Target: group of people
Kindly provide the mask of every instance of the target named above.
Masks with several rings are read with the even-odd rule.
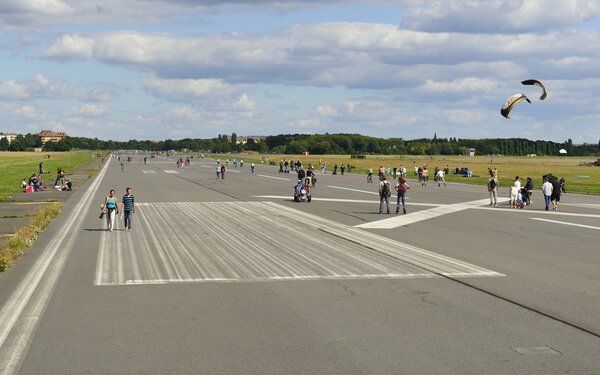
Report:
[[[42,180],[42,175],[49,173],[43,169],[43,164],[41,161],[39,164],[39,173],[34,173],[28,178],[23,178],[21,182],[21,187],[24,192],[36,192],[46,190],[46,183]],[[54,183],[54,189],[58,191],[68,191],[72,190],[72,183],[70,179],[65,177],[65,172],[61,167],[57,171],[57,176]]]
[[[545,205],[545,210],[549,211],[551,206],[554,211],[558,210],[558,207],[562,193],[566,193],[565,183],[566,181],[563,177],[560,179],[552,175],[544,175],[543,178],[542,191],[544,195]]]
[[[135,200],[130,187],[127,187],[125,194],[122,198],[120,206],[116,196],[115,195],[115,190],[111,189],[108,196],[105,197],[104,202],[101,207],[100,219],[106,218],[107,230],[112,232],[115,228],[115,222],[117,215],[121,214],[120,218],[124,220],[124,226],[126,231],[131,231],[131,225],[132,217],[135,212]]]
[[[21,183],[21,188],[22,188],[24,192],[36,192],[41,191],[46,189],[46,185],[44,181],[42,179],[40,174],[34,173],[30,176],[30,178],[29,179],[25,178],[24,177]]]
[[[524,187],[520,177],[516,176],[513,183],[510,187],[509,198],[509,204],[510,208],[519,208],[523,209],[526,205],[533,207],[533,199],[534,185],[531,177],[527,177]],[[545,200],[545,210],[549,211],[551,206],[553,210],[557,210],[560,199],[562,193],[566,193],[565,183],[566,181],[563,176],[560,180],[550,174],[543,176],[542,192]],[[498,172],[496,168],[492,169],[489,169],[490,176],[488,180],[487,187],[490,197],[490,206],[497,206],[497,200],[499,188]]]

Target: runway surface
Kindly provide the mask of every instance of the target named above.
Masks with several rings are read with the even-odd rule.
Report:
[[[258,165],[253,175],[247,162],[243,168],[230,166],[224,179],[216,179],[216,161],[193,159],[189,167],[178,169],[173,158],[155,157],[144,165],[139,155],[122,170],[114,160],[67,201],[64,212],[12,271],[0,275],[0,374],[54,374],[77,373],[110,374],[154,373],[283,374],[508,374],[600,374],[600,248],[597,242],[600,225],[600,197],[566,194],[558,211],[545,212],[539,186],[534,195],[534,207],[512,211],[505,203],[491,208],[485,187],[457,184],[423,186],[409,180],[406,215],[378,214],[377,184],[368,184],[364,175],[319,175],[311,203],[297,203],[291,200],[295,174],[279,174],[274,167]],[[132,230],[105,231],[105,223],[98,218],[99,205],[112,187],[120,198],[128,185],[134,189],[136,208]],[[508,196],[508,187],[501,187],[501,197]]]

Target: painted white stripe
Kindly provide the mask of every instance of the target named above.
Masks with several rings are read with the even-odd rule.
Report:
[[[284,178],[272,176],[264,175],[258,175],[256,176],[267,178],[280,180],[287,181],[292,181],[292,180]]]
[[[145,174],[156,174],[158,173],[154,170],[143,170],[142,172]]]
[[[390,279],[435,278],[442,276],[430,273],[426,274],[420,273],[414,274],[399,274],[377,275],[340,275],[318,276],[276,276],[261,278],[246,279],[228,278],[216,278],[208,279],[204,278],[198,279],[188,279],[184,280],[178,279],[166,279],[144,280],[141,279],[127,280],[124,285],[156,285],[180,283],[208,283],[212,282],[217,283],[238,283],[261,282],[275,281],[330,280],[342,279],[346,280],[377,279]],[[452,276],[460,277],[479,276],[471,274],[456,274]],[[492,276],[499,276],[495,272]]]
[[[354,278],[386,278],[433,277],[435,273],[454,277],[503,276],[489,270],[353,228],[338,223],[270,202],[162,202],[158,203],[139,203],[133,232],[114,232],[106,235],[106,246],[101,247],[103,263],[98,262],[96,285],[127,285],[193,282],[236,282]],[[133,251],[136,256],[128,256]],[[116,258],[121,260],[106,261]]]
[[[390,229],[419,222],[462,211],[471,208],[489,204],[489,198],[480,200],[462,203],[441,206],[427,210],[419,211],[405,215],[395,216],[391,218],[371,222],[362,224],[356,226],[357,228],[380,229]],[[500,202],[504,199],[497,199]],[[504,200],[508,200],[505,197]]]
[[[173,170],[164,170],[165,173],[170,174],[177,174],[180,172]]]
[[[3,374],[12,374],[17,372],[37,327],[73,247],[76,235],[54,237],[18,287],[0,311],[0,365]],[[82,196],[71,214],[66,220],[60,230],[61,233],[73,233],[75,225],[80,225],[80,218],[87,215],[92,205],[90,201],[95,195],[112,159],[110,158]]]
[[[351,203],[366,203],[371,204],[378,205],[379,202],[373,199],[369,200],[344,199],[316,197],[312,197],[312,201],[326,201],[330,202]],[[292,195],[288,196],[264,195],[257,196],[252,196],[254,198],[276,199],[281,200],[290,200],[294,199]],[[439,207],[439,204],[421,203],[411,202],[410,205],[416,206],[435,207]]]
[[[522,215],[527,214],[541,215],[562,216],[575,217],[596,218],[600,218],[600,215],[596,214],[588,214],[567,212],[553,211],[536,210],[526,209],[511,209],[507,206],[503,208],[497,207],[493,208],[485,207],[471,207],[469,208],[476,209],[491,210],[501,212],[511,211],[509,212]],[[500,198],[498,201],[500,202]]]
[[[566,222],[552,220],[539,218],[530,218],[533,220],[541,221],[546,222],[564,225],[584,228],[591,229],[600,230],[600,227],[593,226]]]
[[[377,183],[372,185],[376,188],[375,189],[374,191],[367,191],[358,189],[343,187],[338,186],[326,185],[326,187],[331,188],[337,189],[350,191],[364,193],[374,195],[379,195],[378,187]]]

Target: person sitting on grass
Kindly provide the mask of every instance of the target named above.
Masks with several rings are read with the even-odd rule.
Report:
[[[26,189],[28,185],[29,186],[27,181],[24,177],[21,183],[21,188],[22,188],[24,192],[25,190]]]
[[[36,192],[40,190],[41,186],[41,181],[37,174],[33,173],[29,180],[29,185],[33,187]]]

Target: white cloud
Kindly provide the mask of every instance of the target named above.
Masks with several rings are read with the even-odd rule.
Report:
[[[77,96],[77,90],[69,84],[55,79],[49,79],[39,73],[32,80],[12,81],[0,82],[0,98],[7,100],[26,100],[38,98],[57,99]]]
[[[77,107],[72,108],[65,112],[65,116],[70,117],[80,116],[83,117],[96,117],[104,115],[108,113],[108,109],[105,105],[88,104],[84,104],[84,105]]]
[[[78,35],[63,35],[50,46],[44,50],[41,56],[48,58],[53,58],[61,60],[83,60],[92,58],[95,41],[91,38],[82,37]]]
[[[580,32],[554,32],[546,34],[501,35],[495,34],[430,33],[400,29],[394,25],[355,23],[330,23],[324,24],[294,26],[280,32],[266,35],[242,34],[197,35],[189,36],[121,31],[86,36],[68,35],[59,38],[40,55],[47,58],[67,60],[91,59],[112,65],[129,66],[154,72],[155,76],[145,79],[145,85],[151,92],[184,91],[164,88],[155,91],[159,79],[169,79],[182,84],[195,96],[204,96],[203,87],[216,84],[263,83],[327,86],[342,86],[354,88],[386,88],[424,85],[427,80],[435,81],[463,79],[488,80],[504,77],[513,77],[536,66],[539,73],[558,74],[584,60],[590,72],[600,55],[600,51],[591,50],[586,46],[600,44],[600,34],[594,31]],[[577,74],[577,70],[569,69],[570,74]]]
[[[177,107],[171,109],[165,113],[165,119],[168,121],[180,121],[187,122],[191,123],[201,121],[202,117],[201,113],[197,109],[189,107]]]
[[[29,99],[31,95],[27,87],[24,83],[17,82],[10,80],[12,81],[0,82],[0,98],[7,100],[20,100]]]
[[[484,1],[472,0],[445,0],[424,2],[408,9],[403,16],[402,26],[409,29],[433,32],[446,31],[476,33],[505,33],[530,32],[544,30],[551,30],[578,25],[600,15],[600,4],[594,1],[584,0],[563,0],[559,1],[545,0],[488,0]]]
[[[92,84],[89,88],[85,95],[80,100],[95,102],[106,102],[111,101],[114,94],[114,84]]]
[[[161,79],[155,76],[148,76],[143,79],[143,84],[146,91],[152,95],[160,98],[164,98],[175,101],[180,100],[187,101],[197,99],[206,99],[227,97],[235,93],[238,89],[226,83],[219,79]]]
[[[316,107],[315,111],[318,115],[326,117],[334,117],[339,115],[338,109],[332,106],[319,106],[317,107]]]
[[[233,108],[248,111],[252,110],[255,108],[256,104],[253,100],[249,98],[247,94],[244,93],[244,94],[240,96],[238,100],[234,103]]]

